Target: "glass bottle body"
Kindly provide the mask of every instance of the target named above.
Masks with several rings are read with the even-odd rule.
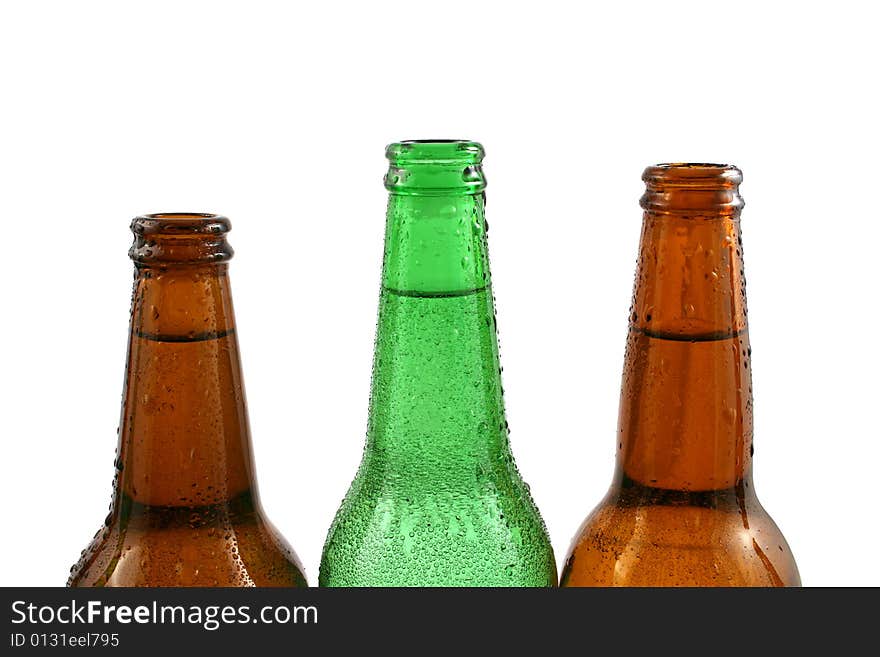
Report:
[[[733,167],[700,164],[651,166],[644,175],[648,188],[641,202],[645,210],[621,392],[616,476],[606,497],[588,517],[574,539],[561,579],[564,586],[779,586],[800,584],[797,568],[783,535],[756,498],[752,477],[752,419],[751,354],[746,316],[745,287],[739,219],[742,201],[737,189],[742,175]]]
[[[555,564],[544,525],[510,453],[502,395],[494,308],[489,274],[480,146],[469,143],[394,144],[388,151],[393,164],[386,182],[390,195],[367,441],[361,466],[328,534],[321,565],[320,584],[331,586],[555,586]]]
[[[247,415],[226,261],[232,254],[224,238],[230,224],[222,217],[195,215],[150,215],[133,221],[136,241],[131,254],[137,266],[113,498],[106,522],[72,570],[69,586],[302,586],[306,584],[297,557],[265,517],[256,490]]]

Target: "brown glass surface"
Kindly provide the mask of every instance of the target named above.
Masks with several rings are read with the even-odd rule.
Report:
[[[582,525],[573,542],[561,579],[562,586],[799,586],[799,573],[786,541],[755,495],[751,474],[752,426],[751,350],[749,344],[739,214],[743,204],[738,189],[742,174],[735,167],[709,164],[676,164],[648,167],[643,176],[647,189],[641,201],[644,217],[621,391],[616,473],[608,494]]]
[[[227,268],[232,252],[225,239],[230,224],[224,217],[191,214],[137,217],[131,226],[136,238],[130,254],[136,265],[130,337],[112,504],[104,525],[71,571],[70,586],[306,586],[298,558],[264,515],[257,496],[245,399]]]

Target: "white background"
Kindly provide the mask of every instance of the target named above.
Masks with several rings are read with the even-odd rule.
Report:
[[[261,493],[269,516],[298,551],[313,585],[327,528],[360,460],[365,430],[386,201],[384,145],[403,138],[470,138],[485,144],[490,242],[513,450],[547,523],[560,566],[578,524],[604,493],[612,476],[620,375],[640,222],[641,170],[661,161],[726,161],[743,168],[743,221],[754,366],[757,492],[790,541],[806,585],[880,585],[875,491],[880,448],[877,424],[877,264],[878,186],[877,20],[866,2],[655,2],[645,3],[331,2],[48,2],[4,3],[0,15],[0,400],[3,585],[59,585],[107,513],[123,372],[131,281],[129,220],[139,213],[182,210],[220,212],[232,218],[232,279]]]

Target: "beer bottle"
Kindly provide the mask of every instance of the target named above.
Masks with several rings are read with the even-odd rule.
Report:
[[[756,497],[752,480],[752,405],[751,364],[739,216],[743,202],[738,190],[742,173],[733,166],[710,164],[666,164],[647,168],[643,176],[647,189],[641,200],[644,215],[622,384],[616,473],[607,496],[584,522],[573,542],[562,576],[563,586],[796,586],[800,584],[797,567],[784,537]]]
[[[544,524],[511,457],[504,411],[484,215],[483,147],[468,141],[410,141],[389,145],[386,154],[391,164],[384,183],[389,191],[382,283],[366,445],[362,463],[330,529],[323,552],[319,578],[321,586],[555,586],[555,562]]]
[[[197,214],[160,214],[137,217],[131,225],[136,238],[130,254],[136,266],[127,365],[112,504],[104,525],[71,571],[69,586],[307,586],[298,558],[263,514],[257,493],[227,264],[233,253],[225,238],[231,223],[223,216]]]

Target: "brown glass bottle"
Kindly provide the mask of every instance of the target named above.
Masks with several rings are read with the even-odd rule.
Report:
[[[227,265],[233,253],[225,238],[231,224],[225,217],[197,214],[162,214],[137,217],[131,225],[136,238],[130,254],[136,265],[129,346],[112,504],[104,525],[70,573],[69,586],[307,586],[298,558],[263,514],[257,493]]]
[[[739,218],[743,203],[738,190],[742,175],[736,167],[711,164],[672,164],[649,167],[642,175],[647,187],[641,201],[644,215],[621,393],[616,473],[608,494],[582,525],[573,542],[562,576],[562,586],[799,586],[798,569],[783,535],[756,498],[752,480],[752,408],[751,363]]]

